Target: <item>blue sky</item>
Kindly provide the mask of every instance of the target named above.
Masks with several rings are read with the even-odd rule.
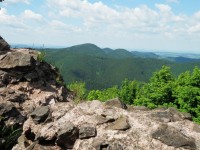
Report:
[[[163,51],[176,52],[189,52],[200,53],[200,0],[126,0],[52,0],[6,0],[0,4],[0,34],[10,43],[35,44],[39,44],[62,46],[70,46],[85,43],[93,43],[101,47],[120,48],[125,48],[129,50]]]

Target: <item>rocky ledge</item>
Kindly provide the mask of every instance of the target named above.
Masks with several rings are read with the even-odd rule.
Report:
[[[48,64],[37,60],[38,52],[27,49],[7,49],[5,50],[0,51],[0,120],[1,126],[16,126],[22,129],[20,133],[16,135],[18,138],[16,145],[11,149],[16,150],[66,150],[70,149],[77,150],[162,150],[178,150],[189,149],[200,150],[200,126],[191,121],[191,115],[186,113],[180,113],[174,108],[149,110],[145,107],[139,106],[127,106],[119,99],[108,100],[107,102],[103,103],[97,100],[87,101],[77,104],[72,101],[72,93],[62,85],[62,80],[55,68]],[[0,132],[0,148],[2,150],[9,139],[5,137]]]

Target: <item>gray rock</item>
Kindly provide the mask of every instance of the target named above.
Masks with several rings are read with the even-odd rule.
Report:
[[[189,137],[188,137],[181,132],[177,129],[173,127],[169,126],[165,124],[161,125],[152,135],[153,138],[156,139],[157,139],[169,146],[172,146],[176,148],[182,147],[188,149],[196,149],[195,140]]]
[[[113,120],[114,119],[115,120],[116,119],[116,115],[117,111],[111,107],[106,107],[103,111],[101,115],[102,116],[107,118],[108,119]]]
[[[181,113],[181,117],[184,119],[192,121],[192,115],[190,113],[182,112]]]
[[[193,131],[200,133],[200,125],[196,124],[194,124],[193,129]]]
[[[37,108],[30,114],[30,115],[33,120],[36,124],[39,123],[44,122],[47,118],[49,116],[50,110],[48,106],[42,106]]]
[[[57,146],[43,146],[43,145],[39,145],[39,144],[34,145],[34,148],[32,150],[61,150],[61,148]],[[31,149],[30,149],[31,150]]]
[[[110,150],[123,150],[123,146],[122,145],[118,143],[115,143],[111,145],[107,148]]]
[[[129,105],[127,109],[127,111],[131,111],[129,112],[136,111],[149,111],[150,109],[144,106],[135,106]]]
[[[56,142],[58,146],[62,147],[64,149],[73,148],[74,142],[75,144],[76,139],[78,139],[78,135],[79,136],[77,127],[73,126],[75,125],[70,122],[68,122],[65,126],[64,128],[60,129],[60,130],[57,134],[57,138]]]
[[[8,88],[1,88],[0,90],[0,94],[4,100],[5,101],[16,102],[20,103],[24,102],[27,98],[27,95],[24,93],[17,90],[15,90]]]
[[[127,108],[126,104],[122,102],[119,98],[114,98],[116,99],[112,99],[105,102],[106,107],[107,106],[110,106],[124,109],[128,109]]]
[[[95,137],[96,135],[96,128],[95,127],[91,127],[87,126],[89,127],[80,127],[79,130],[79,138],[82,139],[86,139],[91,137]]]
[[[98,123],[96,124],[98,125],[110,122],[114,122],[116,120],[112,118],[107,118],[103,116],[97,116]]]
[[[39,76],[38,75],[36,72],[31,72],[27,74],[24,76],[25,79],[30,82],[35,80],[38,79]]]
[[[8,43],[0,36],[0,51],[5,51],[10,49],[10,47]]]
[[[165,110],[164,111],[160,109],[155,110],[158,111],[154,113],[153,112],[151,116],[155,118],[157,118],[155,119],[161,122],[167,123],[168,122],[174,122],[183,120],[187,119],[188,120],[192,120],[192,116],[188,113],[179,112],[176,108],[169,108]]]
[[[5,118],[13,117],[17,117],[20,113],[15,107],[12,103],[0,103],[0,116],[4,117]]]
[[[97,138],[93,141],[92,146],[93,147],[97,150],[108,150],[109,144],[102,138]]]
[[[170,113],[165,111],[158,111],[160,112],[153,113],[151,116],[155,118],[157,118],[155,119],[161,122],[168,123],[166,122],[171,122],[173,119]]]
[[[16,51],[14,52],[8,52],[2,56],[1,55],[0,62],[1,60],[0,67],[2,69],[9,69],[19,67],[29,67],[33,65],[34,60],[32,56],[28,54]]]
[[[130,128],[130,126],[128,122],[128,119],[124,116],[123,116],[119,118],[114,122],[112,122],[114,123],[108,126],[107,125],[107,129],[114,130],[126,130]]]
[[[8,126],[16,125],[19,126],[17,125],[22,125],[24,122],[26,118],[26,117],[21,114],[20,112],[12,103],[8,102],[2,103],[1,101],[0,106],[0,115],[3,119],[3,120],[7,127]]]

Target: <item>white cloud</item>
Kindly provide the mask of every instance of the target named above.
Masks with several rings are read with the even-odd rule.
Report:
[[[166,0],[167,3],[179,3],[179,0]]]
[[[149,43],[155,39],[154,43],[163,43],[170,40],[179,41],[183,42],[186,37],[200,36],[200,27],[199,23],[200,17],[200,11],[193,14],[194,15],[189,16],[185,14],[176,14],[170,4],[155,4],[155,8],[151,8],[146,5],[135,7],[111,7],[100,1],[91,3],[89,0],[47,0],[43,10],[46,6],[45,12],[41,12],[34,10],[24,10],[20,15],[11,15],[3,8],[0,12],[0,27],[3,25],[8,25],[7,28],[9,28],[13,25],[23,28],[27,27],[26,34],[34,35],[34,38],[41,34],[45,36],[44,40],[52,40],[55,35],[59,40],[59,36],[63,37],[57,42],[64,42],[68,41],[74,44],[77,44],[73,41],[93,42],[98,41],[97,43],[106,43],[116,45],[121,43],[127,46],[134,42],[135,46],[142,41]],[[175,0],[166,0],[169,2],[179,2]],[[149,46],[148,44],[144,44],[144,46]],[[30,0],[22,0],[26,2]],[[49,37],[45,37],[47,33]],[[158,41],[162,39],[162,42]]]
[[[6,0],[4,3],[7,5],[11,4],[9,5],[20,3],[30,4],[30,0]]]
[[[36,13],[31,10],[25,10],[23,14],[22,15],[23,18],[26,19],[34,20],[41,21],[43,18],[41,14]]]
[[[192,26],[188,29],[189,33],[200,33],[200,23],[197,24],[193,26]]]
[[[155,5],[161,12],[170,13],[171,13],[171,7],[169,5],[161,4],[155,4]]]
[[[200,11],[196,12],[194,15],[195,19],[199,19],[200,21]]]
[[[47,26],[53,30],[59,30],[63,32],[64,31],[65,31],[80,32],[81,30],[79,27],[66,24],[58,20],[52,20],[49,24],[49,26]]]
[[[1,8],[0,13],[0,24],[3,25],[13,28],[22,29],[27,27],[23,22],[19,20],[19,18],[14,15],[10,15],[8,14],[6,9],[5,8]]]

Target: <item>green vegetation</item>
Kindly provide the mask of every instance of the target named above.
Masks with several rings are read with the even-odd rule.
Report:
[[[134,104],[139,105],[143,105],[151,108],[155,108],[161,105],[162,106],[170,106],[173,104],[174,100],[173,92],[175,80],[170,71],[170,68],[165,66],[163,66],[161,70],[154,73],[149,83],[146,84],[142,87],[137,96],[137,98],[134,103]]]
[[[156,55],[144,53],[134,52],[130,52],[123,49],[112,50],[107,48],[108,49],[102,49],[92,44],[84,44],[62,49],[54,49],[40,50],[45,52],[45,60],[59,68],[62,76],[67,85],[76,81],[81,82],[85,82],[87,90],[99,90],[104,89],[115,86],[115,85],[120,86],[122,81],[126,78],[129,80],[136,80],[142,82],[148,82],[149,78],[152,76],[152,72],[154,72],[163,66],[163,65],[170,66],[173,74],[174,74],[176,78],[179,74],[188,70],[192,71],[195,66],[200,66],[200,62],[182,63],[178,63],[162,59],[158,59]]]
[[[131,81],[127,79],[124,80],[119,87],[114,85],[113,87],[101,90],[92,90],[88,92],[85,87],[85,83],[79,83],[77,82],[70,85],[69,88],[73,89],[78,97],[79,101],[83,99],[92,100],[96,100],[105,101],[114,98],[118,97],[125,103],[131,105],[136,105],[145,106],[152,109],[159,107],[174,107],[178,109],[183,112],[189,112],[193,117],[193,121],[200,123],[200,69],[197,67],[194,68],[192,72],[187,71],[179,75],[177,78],[172,75],[170,67],[164,66],[160,70],[153,73],[153,75],[147,83],[141,83],[137,81]]]
[[[0,128],[0,148],[2,149],[9,150],[7,149],[12,149],[12,148],[16,143],[17,145],[17,140],[19,136],[20,136],[22,132],[22,128],[21,128],[17,126],[9,126],[9,127],[4,124],[2,120],[3,120],[3,117],[1,117]]]
[[[42,51],[38,53],[37,60],[40,62],[44,62],[45,61],[45,57],[46,53],[43,51]]]
[[[74,101],[77,103],[81,102],[81,101],[86,99],[87,91],[85,85],[85,83],[81,82],[76,82],[69,84],[67,87],[72,91],[73,91],[75,97]]]
[[[114,51],[108,48],[102,49],[92,44],[84,44],[62,49],[50,49],[45,51],[45,60],[50,63],[51,63],[60,68],[61,74],[66,83],[71,90],[74,91],[76,98],[76,103],[86,99],[91,100],[97,99],[103,101],[118,97],[127,104],[132,105],[142,105],[150,108],[165,107],[175,107],[181,111],[191,113],[193,117],[193,120],[200,123],[200,69],[194,66],[200,66],[200,62],[196,60],[195,62],[181,59],[180,63],[175,62],[162,59],[158,59],[158,56],[150,53],[149,54],[145,54],[134,52],[129,52],[123,49],[118,49]]]
[[[114,87],[102,90],[93,90],[88,93],[87,99],[90,100],[99,100],[104,102],[105,101],[109,99],[112,99],[118,97],[119,88],[118,90],[117,86],[114,86]]]

